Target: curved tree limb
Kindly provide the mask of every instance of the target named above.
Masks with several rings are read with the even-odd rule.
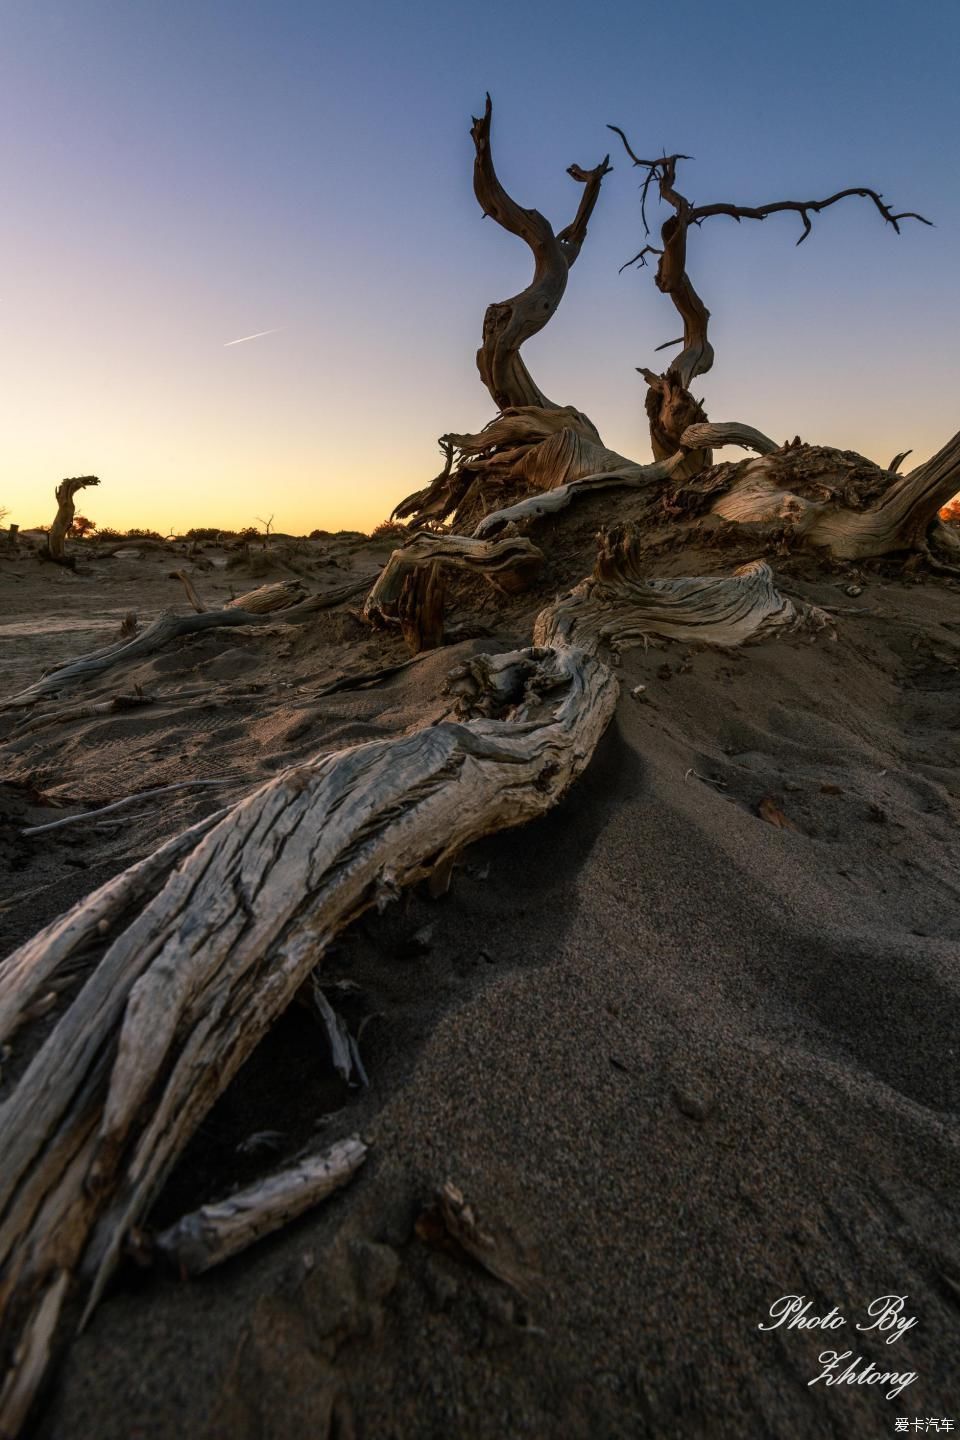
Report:
[[[490,304],[484,317],[482,346],[477,355],[478,370],[498,409],[520,405],[556,408],[537,387],[519,354],[521,345],[544,327],[558,307],[566,287],[569,270],[579,255],[604,175],[610,171],[609,155],[591,171],[572,164],[567,172],[585,188],[574,221],[556,235],[549,221],[535,209],[524,209],[508,195],[497,176],[493,162],[490,139],[492,103],[488,93],[483,116],[473,118],[471,133],[475,145],[474,192],[485,214],[526,242],[534,257],[534,276],[528,288],[507,300]]]
[[[720,448],[727,445],[733,445],[754,450],[760,454],[766,454],[780,448],[775,441],[753,427],[737,421],[729,422],[703,423],[692,425],[681,434],[681,443],[683,447],[691,450],[700,448],[707,449]]]
[[[511,506],[488,514],[479,522],[474,533],[477,538],[489,536],[508,524],[514,524],[555,514],[568,507],[577,498],[607,488],[642,488],[673,477],[682,467],[687,457],[682,449],[665,461],[644,465],[628,461],[615,470],[584,475],[548,490],[531,495]]]

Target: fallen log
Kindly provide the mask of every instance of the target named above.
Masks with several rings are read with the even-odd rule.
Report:
[[[0,710],[30,706],[47,695],[59,692],[98,676],[114,666],[152,654],[180,636],[217,628],[267,624],[295,624],[307,622],[317,613],[333,607],[368,590],[378,576],[374,574],[365,576],[329,592],[310,596],[277,615],[273,610],[257,613],[236,606],[192,615],[163,614],[140,633],[55,667],[32,685],[0,704]]]
[[[68,1292],[89,1313],[118,1261],[125,1235],[141,1219],[179,1153],[213,1103],[318,962],[333,937],[365,908],[385,902],[474,840],[550,809],[587,763],[616,703],[617,683],[609,668],[574,647],[515,652],[507,686],[502,656],[496,702],[511,718],[445,722],[401,739],[362,745],[287,772],[98,891],[11,956],[0,970],[0,986],[11,975],[15,1010],[24,986],[40,994],[52,968],[63,968],[99,944],[103,955],[0,1109],[0,1149],[6,1158],[0,1181],[0,1360],[5,1377],[0,1392],[0,1433],[15,1435],[22,1426],[62,1325]],[[483,697],[482,671],[463,666],[458,691],[467,715]]]

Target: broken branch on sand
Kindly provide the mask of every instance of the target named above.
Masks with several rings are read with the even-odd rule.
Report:
[[[182,1275],[197,1275],[227,1260],[313,1208],[351,1180],[366,1158],[367,1146],[356,1136],[336,1142],[321,1154],[303,1156],[294,1163],[217,1202],[204,1205],[151,1238],[135,1241],[138,1251],[142,1247],[175,1266]]]
[[[377,575],[369,575],[331,591],[310,596],[287,608],[268,605],[263,611],[252,611],[239,607],[239,602],[220,610],[188,615],[165,613],[133,638],[120,640],[108,646],[57,666],[32,685],[1,704],[0,709],[11,709],[33,705],[46,695],[59,692],[103,673],[114,666],[152,654],[179,637],[225,627],[273,624],[298,624],[308,621],[317,613],[333,607],[369,589]],[[269,586],[239,598],[251,600],[265,589],[273,591],[279,587]]]

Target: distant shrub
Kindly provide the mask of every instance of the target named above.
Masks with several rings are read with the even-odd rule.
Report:
[[[185,538],[189,540],[213,541],[236,538],[237,532],[217,527],[194,527],[186,532]]]
[[[375,527],[371,533],[371,538],[378,539],[398,538],[408,536],[408,528],[401,523],[389,520],[384,520]]]
[[[123,534],[115,528],[107,527],[97,530],[97,540],[119,540],[125,538]]]
[[[309,533],[308,539],[313,540],[319,540],[329,538],[331,534],[331,532],[325,530],[315,529]]]
[[[132,539],[148,539],[162,542],[163,538],[158,532],[151,530],[140,528],[130,528],[125,533],[125,538]]]
[[[96,529],[95,522],[84,516],[80,515],[75,517],[68,533],[71,538],[82,539],[88,535],[88,533]]]

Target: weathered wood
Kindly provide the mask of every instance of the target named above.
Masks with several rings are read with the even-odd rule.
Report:
[[[651,487],[670,478],[679,471],[686,457],[683,451],[679,451],[667,461],[644,465],[628,462],[614,471],[585,475],[547,491],[533,494],[505,509],[489,513],[479,522],[474,533],[477,538],[490,536],[504,527],[559,513],[575,500],[608,488],[641,488]]]
[[[368,596],[363,609],[364,616],[373,623],[386,624],[396,620],[396,611],[404,586],[411,574],[419,570],[435,571],[439,567],[460,569],[479,574],[504,593],[514,593],[527,587],[542,565],[543,553],[529,540],[515,534],[491,541],[456,535],[436,535],[425,532],[418,534],[394,552]],[[406,618],[412,639],[418,631],[412,615],[408,613]],[[436,629],[432,619],[429,624],[431,634]]]
[[[351,1180],[365,1160],[368,1148],[357,1136],[337,1142],[320,1154],[302,1157],[293,1164],[215,1203],[208,1204],[184,1217],[152,1238],[152,1250],[186,1275],[196,1275],[226,1261],[320,1203]]]
[[[482,665],[461,666],[454,686],[466,715],[481,707],[511,716],[444,722],[398,740],[362,745],[284,773],[242,800],[215,824],[209,822],[99,891],[8,959],[0,976],[26,976],[36,990],[37,969],[64,965],[99,937],[105,954],[0,1109],[0,1267],[0,1355],[6,1375],[0,1397],[0,1429],[17,1433],[40,1375],[41,1337],[53,1333],[71,1282],[89,1309],[113,1270],[124,1237],[145,1211],[187,1139],[345,924],[370,906],[383,903],[481,836],[517,824],[552,807],[587,762],[616,705],[617,683],[608,667],[573,647],[498,657],[496,694],[485,688]],[[136,894],[144,895],[142,908],[129,909]]]
[[[730,445],[751,449],[762,455],[780,448],[777,443],[755,428],[738,421],[730,422],[705,422],[692,425],[682,432],[680,442],[683,447],[690,450],[719,448]]]
[[[48,695],[61,692],[95,677],[117,665],[152,654],[180,636],[217,628],[261,624],[295,624],[307,622],[317,613],[333,607],[370,589],[379,572],[359,578],[332,591],[310,596],[277,614],[272,610],[256,613],[238,607],[237,602],[221,610],[192,615],[163,614],[133,638],[120,640],[108,646],[57,666],[32,685],[0,704],[0,710],[29,706]]]
[[[619,651],[653,636],[734,648],[779,633],[830,628],[830,618],[817,607],[795,603],[777,591],[770,566],[759,560],[738,568],[729,576],[648,578],[638,527],[626,522],[600,535],[598,559],[593,574],[537,617],[533,637],[536,645],[574,644],[594,652],[602,644]]]
[[[227,602],[226,609],[236,608],[251,614],[267,614],[296,607],[308,597],[302,580],[286,580],[262,585]]]
[[[960,433],[956,434],[927,462],[901,477],[851,453],[810,446],[785,447],[730,469],[730,488],[713,503],[712,512],[731,523],[781,527],[794,539],[825,549],[838,558],[860,559],[906,551],[927,552],[927,533],[938,524],[938,511],[960,488]]]
[[[91,810],[42,824],[23,828],[20,833],[26,837],[42,834],[110,813],[147,799],[185,789],[214,787],[218,788],[243,782],[242,777],[223,777],[215,779],[204,778],[180,781],[158,787],[154,787],[122,798]]]
[[[169,578],[179,580],[183,586],[188,601],[196,613],[206,613],[208,608],[201,599],[191,579],[185,570],[181,569],[169,573]]]
[[[404,641],[412,655],[416,656],[424,651],[441,647],[444,641],[444,604],[445,590],[444,577],[440,563],[435,561],[407,572],[397,602],[397,616]]]

